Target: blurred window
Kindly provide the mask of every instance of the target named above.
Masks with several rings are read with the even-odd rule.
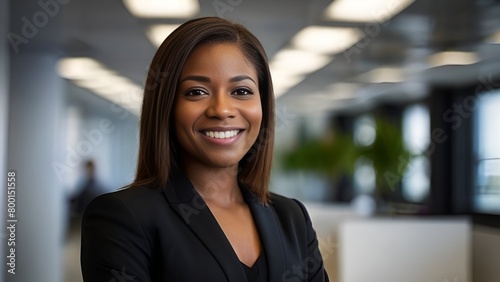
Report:
[[[370,115],[363,115],[355,120],[354,125],[354,140],[355,144],[359,146],[364,147],[372,145],[375,140],[376,136],[375,119]]]
[[[354,186],[357,194],[370,194],[374,192],[376,185],[376,176],[372,160],[368,158],[364,157],[360,157],[355,161],[354,176]]]
[[[376,177],[372,159],[362,156],[355,161],[354,174],[354,187],[357,194],[370,194],[374,192],[376,184]],[[376,136],[376,127],[374,117],[368,114],[365,114],[355,119],[353,127],[354,143],[360,147],[366,147],[370,146],[374,143]]]
[[[478,96],[477,102],[476,121],[476,145],[477,161],[473,207],[476,212],[500,214],[500,128],[498,125],[500,118],[500,90],[496,90],[484,95]]]
[[[429,158],[424,153],[430,143],[430,114],[428,108],[423,105],[417,104],[406,108],[403,114],[403,133],[404,143],[408,150],[415,156],[410,162],[402,180],[402,194],[406,201],[417,203],[424,201],[428,195],[430,188],[430,171]]]

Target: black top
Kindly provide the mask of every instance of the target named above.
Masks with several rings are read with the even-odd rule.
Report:
[[[248,282],[263,282],[268,281],[267,278],[267,262],[266,257],[264,252],[261,252],[261,253],[252,267],[248,267],[246,264],[242,263],[241,264],[245,272],[246,277]]]

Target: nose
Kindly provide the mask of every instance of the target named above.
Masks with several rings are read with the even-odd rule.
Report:
[[[236,113],[236,109],[233,101],[231,96],[225,93],[217,93],[211,97],[209,106],[206,111],[207,116],[213,118],[224,119],[228,118],[235,117]]]

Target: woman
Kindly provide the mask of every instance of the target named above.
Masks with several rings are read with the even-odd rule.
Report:
[[[265,53],[259,41],[244,27],[219,18],[201,18],[186,22],[165,39],[153,59],[146,83],[140,126],[140,142],[137,174],[134,182],[126,189],[98,197],[88,206],[83,219],[81,263],[84,281],[327,281],[317,239],[306,210],[300,202],[273,194],[268,192],[274,136],[274,101],[271,78]]]

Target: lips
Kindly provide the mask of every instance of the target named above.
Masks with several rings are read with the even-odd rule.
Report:
[[[217,139],[226,139],[231,138],[237,135],[240,131],[241,130],[235,130],[217,131],[208,130],[206,131],[201,131],[208,137],[209,137]]]

